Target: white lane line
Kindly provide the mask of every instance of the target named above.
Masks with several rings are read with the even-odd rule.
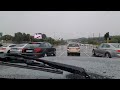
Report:
[[[65,52],[66,51],[62,52],[59,56],[59,57],[63,55]]]

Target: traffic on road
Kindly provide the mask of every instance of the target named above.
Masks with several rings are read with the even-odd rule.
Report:
[[[52,12],[44,11],[33,12],[29,11],[29,12],[24,11],[19,12],[15,11],[16,12],[7,12],[9,11],[2,12],[1,10],[0,15],[0,24],[1,22],[0,31],[0,78],[9,79],[120,79],[120,30],[120,25],[119,27],[120,19],[120,12],[114,12],[110,11],[109,14],[107,11],[103,12],[87,12],[89,11],[81,12],[74,11],[66,12],[57,12],[59,11]]]

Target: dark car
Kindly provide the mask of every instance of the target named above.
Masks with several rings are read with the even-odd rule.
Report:
[[[56,56],[56,48],[53,47],[50,43],[46,42],[32,42],[28,44],[22,49],[22,54],[24,55],[38,57],[44,57],[45,55],[48,56]]]

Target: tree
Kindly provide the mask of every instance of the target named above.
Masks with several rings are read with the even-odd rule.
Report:
[[[6,40],[6,41],[14,39],[13,38],[13,36],[9,35],[5,35],[0,38],[2,40]]]
[[[15,43],[22,43],[23,41],[25,39],[23,38],[23,34],[20,32],[15,33],[13,40]],[[25,35],[25,34],[24,35]]]

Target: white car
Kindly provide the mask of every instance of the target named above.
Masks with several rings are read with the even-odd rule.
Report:
[[[16,46],[11,48],[10,51],[10,53],[22,53],[22,49],[28,44],[20,44],[16,45]]]
[[[0,53],[10,53],[11,46],[12,47],[16,46],[16,44],[15,44],[6,44],[1,47],[0,48]]]
[[[72,54],[76,54],[76,55],[80,56],[80,45],[76,43],[71,43],[73,44],[68,44],[67,49],[67,54],[68,56]]]

